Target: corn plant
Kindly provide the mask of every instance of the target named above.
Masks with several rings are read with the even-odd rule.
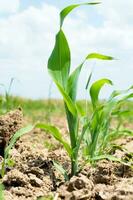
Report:
[[[85,145],[84,152],[89,162],[94,162],[99,159],[107,158],[113,160],[118,160],[112,156],[109,155],[109,151],[112,149],[111,142],[114,142],[114,140],[123,136],[133,136],[133,134],[132,130],[129,130],[121,128],[119,121],[118,124],[115,128],[111,128],[111,124],[112,120],[113,119],[117,116],[119,116],[127,114],[132,113],[132,111],[120,109],[121,105],[127,100],[133,98],[133,93],[132,91],[133,87],[131,87],[127,90],[123,91],[113,91],[108,100],[102,103],[99,99],[99,95],[100,91],[105,84],[107,84],[112,85],[112,81],[108,79],[101,79],[95,82],[94,82],[90,88],[90,94],[93,110],[92,116],[90,118],[86,117],[85,118],[87,124],[88,122],[88,127],[86,132],[84,136]]]
[[[60,28],[56,36],[54,49],[53,50],[49,58],[48,63],[48,71],[57,87],[63,98],[67,121],[69,133],[70,141],[70,143],[65,140],[60,132],[57,127],[51,125],[45,124],[37,124],[37,127],[46,130],[52,134],[55,138],[57,140],[61,143],[67,152],[71,160],[71,174],[70,176],[77,174],[78,170],[78,155],[81,143],[83,139],[83,137],[88,127],[88,123],[83,124],[82,129],[80,132],[79,126],[79,122],[80,114],[76,101],[77,89],[79,76],[83,66],[86,61],[90,59],[113,60],[113,57],[100,54],[96,53],[92,53],[88,54],[78,67],[71,73],[70,74],[71,66],[71,54],[68,42],[65,35],[63,31],[63,24],[66,17],[73,9],[82,5],[94,5],[99,4],[98,2],[88,3],[71,5],[63,9],[60,13]],[[62,172],[66,175],[66,174],[63,169],[60,168]],[[91,76],[92,75],[90,75],[89,80]]]
[[[33,130],[32,129],[35,127],[33,125],[29,125],[27,126],[23,128],[22,128],[15,133],[12,137],[9,143],[6,147],[4,151],[4,157],[2,162],[1,165],[0,174],[2,178],[4,176],[6,167],[10,167],[14,164],[13,160],[10,159],[10,151],[14,146],[16,142],[20,137],[29,132]]]

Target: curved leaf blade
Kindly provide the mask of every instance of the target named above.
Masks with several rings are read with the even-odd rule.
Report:
[[[70,67],[71,58],[69,46],[66,38],[65,35],[61,29],[57,34],[56,37],[55,45],[51,55],[50,56],[48,62],[48,68],[49,72],[53,79],[54,80],[55,80],[65,87],[66,85],[67,80],[69,75]]]
[[[64,177],[65,181],[68,181],[69,179],[69,177],[66,170],[63,168],[63,166],[58,163],[54,161],[53,162],[53,163],[55,167]]]
[[[102,154],[104,155],[99,155],[94,157],[91,159],[88,160],[91,161],[95,161],[102,160],[106,159],[114,162],[118,162],[126,166],[130,166],[131,168],[132,165],[130,163],[126,162],[120,158],[118,158],[115,156],[114,156],[107,154],[106,155]]]
[[[130,86],[128,89],[124,90],[117,90],[113,91],[111,95],[110,96],[109,100],[113,99],[114,98],[127,93],[130,92],[130,89],[132,92],[133,86]],[[130,93],[129,96],[127,94],[127,99],[130,98],[132,98],[132,95],[133,93]],[[124,97],[125,99],[125,96]]]
[[[111,84],[113,84],[111,80],[107,79],[101,79],[93,83],[90,89],[90,94],[93,106],[93,108],[95,108],[98,102],[99,96],[100,91],[105,84],[113,85]]]
[[[51,133],[55,139],[61,143],[63,145],[67,152],[70,157],[72,152],[70,145],[63,139],[61,132],[60,134],[60,132],[55,126],[46,124],[38,123],[37,125],[36,123],[36,128],[41,128],[39,129],[45,130]]]
[[[57,87],[58,87],[59,90],[62,95],[65,102],[67,106],[69,111],[70,111],[70,114],[71,112],[73,116],[76,116],[77,115],[77,111],[76,107],[74,103],[71,99],[70,97],[65,91],[59,83],[55,82]]]
[[[114,58],[110,56],[105,55],[97,53],[90,53],[92,54],[88,54],[86,58],[86,60],[90,59],[94,59],[107,60],[114,60]]]
[[[87,90],[91,80],[92,76],[92,70],[88,78],[85,89]]]
[[[64,20],[69,13],[74,9],[81,6],[86,5],[93,5],[100,4],[100,2],[91,2],[89,3],[84,3],[71,5],[63,9],[60,13],[60,27],[62,27]]]
[[[77,90],[78,81],[81,70],[84,63],[84,62],[80,64],[72,73],[69,77],[67,84],[67,92],[70,97],[71,97],[72,101],[75,101],[76,100]]]
[[[5,160],[8,156],[9,152],[19,138],[25,134],[33,130],[34,126],[33,125],[29,125],[27,126],[23,128],[22,128],[15,133],[11,139],[8,146],[6,147],[5,152],[5,156],[4,154]]]

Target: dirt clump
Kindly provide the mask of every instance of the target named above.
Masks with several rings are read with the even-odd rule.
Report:
[[[69,181],[62,185],[57,189],[57,192],[59,196],[59,199],[72,200],[70,199],[79,200],[85,200],[89,199],[94,200],[133,200],[133,174],[130,172],[133,172],[131,168],[120,163],[112,162],[107,160],[103,160],[98,162],[96,167],[95,168],[90,166],[89,164],[85,166],[79,174],[80,175],[72,177]]]
[[[70,181],[65,183],[64,185],[60,186],[60,187],[57,191],[59,195],[59,198],[62,199],[68,200],[70,199],[79,200],[81,199],[86,200],[91,198],[92,197],[94,185],[92,181],[90,180],[85,176],[81,174],[79,176],[75,176],[70,179]]]
[[[9,200],[8,195],[13,197],[13,199],[18,200],[27,200],[25,199],[31,200],[35,200],[38,198],[36,197],[47,195],[53,188],[53,181],[51,175],[52,171],[53,172],[48,160],[46,157],[46,154],[45,149],[39,151],[31,148],[31,146],[29,149],[28,142],[27,147],[23,152],[22,150],[20,154],[18,150],[16,150],[18,155],[20,156],[14,157],[15,163],[15,167],[5,175],[3,179],[3,183],[5,187],[5,200]]]
[[[3,184],[6,186],[11,186],[11,185],[15,187],[23,186],[27,185],[28,181],[28,179],[27,175],[23,174],[23,173],[16,169],[14,169],[12,170],[5,175],[3,179]]]
[[[11,111],[8,113],[4,115],[0,116],[0,154],[3,158],[4,154],[4,150],[9,141],[15,132],[19,130],[21,127],[22,129],[23,120],[23,116],[22,111],[19,107],[19,109],[12,111]]]
[[[113,185],[99,184],[95,185],[95,199],[104,200],[133,200],[133,178],[128,178],[130,179],[123,179],[122,181],[122,179],[118,181]]]

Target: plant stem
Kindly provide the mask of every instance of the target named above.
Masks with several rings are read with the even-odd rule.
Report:
[[[2,179],[4,177],[5,171],[5,157],[2,163],[1,174],[0,172]]]
[[[71,177],[77,174],[78,168],[77,158],[76,160],[72,159],[71,160]]]
[[[78,168],[78,161],[77,156],[78,158],[78,154],[79,153],[75,152],[75,150],[77,146],[78,129],[78,125],[79,125],[78,121],[78,117],[74,117],[70,112],[68,109],[66,103],[65,105],[65,112],[66,110],[67,121],[69,132],[71,144],[71,146],[73,153],[71,157],[71,178],[74,175],[76,175]]]

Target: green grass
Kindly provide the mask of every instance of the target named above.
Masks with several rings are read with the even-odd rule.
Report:
[[[12,103],[12,108],[10,109],[15,109],[19,107],[20,107],[23,109],[24,117],[33,123],[39,120],[42,121],[47,121],[47,116],[49,112],[49,118],[58,117],[64,117],[65,115],[64,105],[62,100],[56,99],[51,99],[50,101],[46,99],[44,100],[42,99],[38,100],[34,100],[26,98],[17,97],[13,96],[10,96]],[[133,101],[126,101],[123,105],[123,109],[128,110],[133,110]],[[124,120],[128,123],[132,123],[133,117],[133,115],[125,115],[127,116],[123,116]],[[79,106],[85,110],[86,108],[86,100],[79,100],[78,103]],[[92,107],[90,102],[89,101],[87,102],[88,106],[87,107],[89,115],[90,114],[92,114]],[[118,120],[120,119],[115,119]],[[1,95],[0,97],[1,99]],[[101,102],[103,102],[102,100]]]
[[[49,119],[50,118],[55,116],[59,116],[59,117],[64,115],[65,114],[63,106],[63,102],[60,100],[54,100],[56,99],[50,100],[35,100],[18,97],[16,97],[10,96],[12,103],[12,105],[11,109],[15,109],[19,107],[21,107],[23,110],[24,117],[29,121],[34,123],[38,121],[48,121]]]

